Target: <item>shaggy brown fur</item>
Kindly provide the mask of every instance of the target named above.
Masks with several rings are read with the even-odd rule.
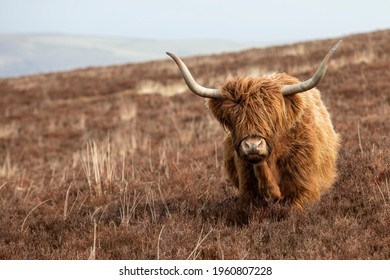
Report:
[[[223,98],[219,99],[207,99],[207,105],[214,116],[226,129],[227,133],[224,143],[224,157],[225,167],[230,178],[239,189],[240,195],[244,201],[256,198],[275,199],[290,203],[302,210],[306,201],[319,199],[322,192],[330,187],[336,178],[336,162],[339,146],[339,137],[335,132],[328,113],[321,99],[319,91],[315,88],[305,92],[285,97],[281,94],[281,86],[298,83],[297,79],[285,74],[275,74],[270,76],[263,77],[233,78],[220,88]],[[250,135],[258,135],[266,140],[270,153],[268,157],[260,163],[252,164],[240,158],[237,153],[237,148],[241,140]]]

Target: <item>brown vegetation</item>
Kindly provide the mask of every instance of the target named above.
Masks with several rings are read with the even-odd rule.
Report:
[[[238,207],[236,190],[223,170],[222,148],[223,130],[204,108],[204,101],[187,91],[174,64],[170,60],[105,68],[86,69],[70,72],[0,80],[0,224],[0,259],[282,259],[390,259],[390,139],[390,106],[390,30],[346,37],[330,64],[326,76],[318,87],[331,114],[334,125],[342,140],[338,164],[339,176],[333,188],[318,202],[308,206],[303,213],[277,204],[269,208],[255,207],[245,210]],[[187,59],[186,63],[202,85],[211,86],[224,82],[228,75],[254,75],[272,72],[286,72],[303,80],[310,77],[324,54],[324,46],[331,46],[337,40],[326,40],[222,55]]]

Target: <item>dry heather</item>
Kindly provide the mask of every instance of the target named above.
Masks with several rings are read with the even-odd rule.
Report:
[[[175,64],[171,60],[105,68],[94,68],[61,73],[0,80],[0,226],[0,259],[390,259],[390,122],[390,69],[390,30],[345,37],[319,87],[325,102],[331,113],[335,128],[343,137],[339,163],[339,177],[333,188],[319,202],[308,206],[303,214],[277,204],[265,209],[255,205],[248,209],[241,209],[236,199],[237,193],[222,168],[222,148],[223,130],[204,108],[203,100],[194,96],[185,88]],[[200,83],[210,86],[222,83],[228,75],[255,75],[277,71],[285,71],[301,79],[309,78],[324,55],[336,40],[327,40],[206,57],[196,57],[185,60]]]

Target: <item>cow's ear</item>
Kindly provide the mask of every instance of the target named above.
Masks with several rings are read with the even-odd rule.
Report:
[[[222,119],[224,120],[219,120],[219,121],[222,125],[226,132],[227,131],[232,131],[234,128],[233,124],[228,120],[226,119]]]
[[[299,94],[292,95],[286,96],[284,96],[286,115],[289,120],[287,121],[293,121],[300,118],[302,116],[305,106],[305,99],[303,95],[305,93],[301,93]]]
[[[225,111],[219,110],[215,111],[213,110],[212,112],[214,116],[223,127],[224,129],[228,131],[232,131],[234,127],[234,125],[232,122],[230,114],[229,116],[229,111]]]
[[[235,112],[234,108],[236,104],[226,99],[208,99],[206,103],[206,105],[212,114],[221,124],[224,128],[226,130],[231,131],[234,129],[234,125],[235,125],[233,121]]]

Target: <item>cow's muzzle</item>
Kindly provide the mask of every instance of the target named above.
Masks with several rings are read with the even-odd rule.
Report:
[[[237,152],[240,157],[245,160],[253,164],[260,162],[269,157],[269,149],[266,141],[263,137],[257,136],[247,136],[247,137],[240,141],[240,142],[237,148]]]

